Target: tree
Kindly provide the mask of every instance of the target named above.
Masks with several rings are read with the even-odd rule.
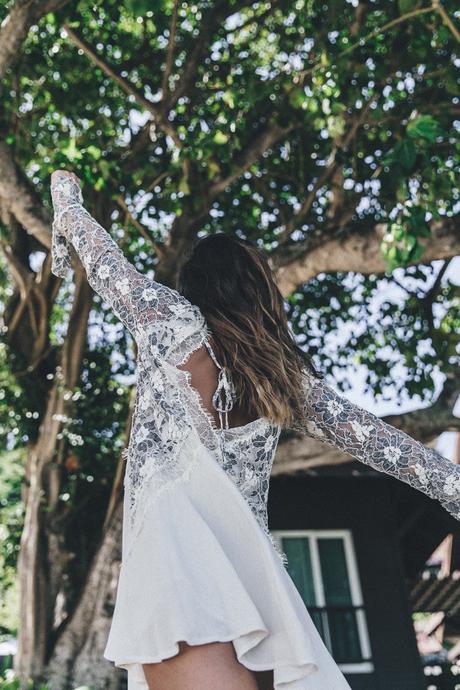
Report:
[[[132,262],[172,286],[179,261],[198,233],[224,231],[252,238],[267,251],[287,301],[294,330],[327,374],[358,360],[368,366],[368,384],[379,394],[387,385],[421,399],[421,410],[390,420],[425,441],[460,425],[452,410],[459,391],[458,358],[459,288],[446,274],[450,260],[460,253],[458,218],[458,80],[454,58],[460,38],[451,1],[423,6],[412,0],[378,2],[203,0],[194,3],[162,0],[154,6],[143,0],[46,0],[15,0],[0,7],[0,101],[0,280],[4,310],[2,361],[5,399],[14,413],[0,412],[6,451],[26,446],[23,492],[25,514],[18,567],[21,592],[21,620],[17,669],[22,680],[47,678],[54,689],[83,684],[99,688],[117,687],[119,676],[100,656],[110,621],[120,551],[122,464],[121,450],[127,436],[134,355],[130,338],[88,286],[82,266],[76,264],[74,285],[64,285],[50,272],[50,173],[59,167],[75,171],[82,179],[86,207],[113,233]],[[445,374],[445,387],[434,404],[436,416],[423,406],[433,395],[435,370]],[[390,371],[396,359],[404,365],[405,381],[395,382]],[[324,336],[347,331],[339,349],[330,348]],[[388,289],[388,300],[375,306],[382,284]]]

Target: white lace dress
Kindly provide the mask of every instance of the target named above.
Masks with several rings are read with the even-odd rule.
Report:
[[[210,335],[201,311],[178,293],[142,275],[129,263],[111,237],[84,209],[80,188],[72,178],[54,174],[51,190],[55,214],[53,223],[52,270],[57,275],[67,277],[72,245],[81,259],[91,285],[112,308],[132,334],[138,344],[137,389],[131,434],[126,454],[122,556],[114,614],[104,656],[128,671],[128,690],[148,690],[141,664],[160,661],[178,653],[181,639],[193,645],[214,641],[232,641],[239,661],[252,671],[273,670],[275,690],[349,690],[349,685],[323,643],[285,567],[286,559],[278,550],[268,531],[266,509],[270,472],[281,429],[265,417],[236,428],[217,427],[190,382],[190,374],[178,368]],[[305,404],[310,420],[307,427],[298,429],[347,451],[359,460],[408,483],[441,502],[450,513],[460,520],[460,467],[340,396],[334,389],[305,371]]]

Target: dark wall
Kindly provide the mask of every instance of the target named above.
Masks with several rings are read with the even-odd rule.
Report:
[[[272,477],[269,498],[269,529],[349,529],[352,533],[357,560],[375,670],[374,674],[358,674],[346,676],[353,690],[424,690],[426,686],[417,649],[406,590],[402,559],[398,541],[394,492],[394,480],[377,477],[318,477],[305,475],[297,477]]]

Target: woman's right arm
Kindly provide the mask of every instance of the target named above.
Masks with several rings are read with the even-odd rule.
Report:
[[[436,451],[423,445],[404,432],[386,423],[378,417],[343,397],[321,379],[306,371],[304,375],[304,406],[306,421],[301,424],[293,425],[294,429],[347,452],[359,461],[406,483],[440,502],[449,513],[460,521],[460,465],[454,463]]]

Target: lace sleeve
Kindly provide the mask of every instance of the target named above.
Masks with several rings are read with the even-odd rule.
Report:
[[[449,513],[460,521],[460,466],[449,460],[436,451],[426,446],[340,395],[330,385],[305,371],[305,413],[306,423],[301,425],[297,424],[293,428],[349,453],[356,459],[380,471],[396,477],[440,502]]]
[[[111,307],[135,338],[139,338],[148,331],[157,333],[159,354],[165,354],[167,339],[170,345],[174,344],[174,335],[185,337],[203,324],[203,318],[198,307],[192,304],[177,291],[148,278],[137,270],[127,259],[109,234],[89,213],[83,206],[81,190],[76,180],[67,174],[57,172],[52,174],[51,193],[54,211],[52,245],[52,272],[56,275],[65,278],[71,266],[70,247],[73,246],[86,270],[88,281],[93,288]]]

